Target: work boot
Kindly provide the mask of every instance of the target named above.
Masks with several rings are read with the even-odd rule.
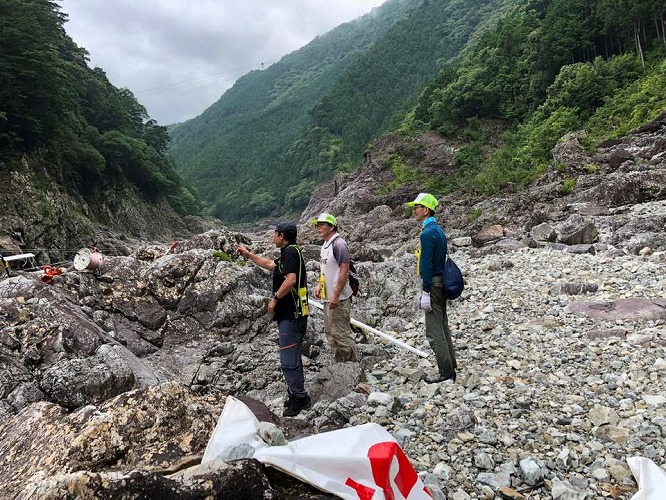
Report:
[[[311,403],[310,397],[306,394],[305,396],[292,396],[289,404],[287,408],[283,411],[283,416],[288,417],[293,417],[299,414],[303,410],[310,407]]]
[[[288,389],[287,394],[287,396],[284,402],[284,407],[287,408],[291,403],[292,399],[292,395],[290,391]]]
[[[426,383],[439,383],[447,380],[451,380],[455,383],[456,378],[456,374],[455,372],[451,375],[446,375],[439,373],[435,375],[431,376],[424,376],[423,379]]]

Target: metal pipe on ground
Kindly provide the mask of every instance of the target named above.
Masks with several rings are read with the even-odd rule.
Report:
[[[353,318],[350,318],[350,323],[354,325],[378,336],[404,349],[414,353],[424,358],[428,357],[428,354],[420,350],[415,348],[408,344],[374,328],[359,321]],[[321,310],[324,310],[324,305],[311,299],[308,299],[308,303]]]

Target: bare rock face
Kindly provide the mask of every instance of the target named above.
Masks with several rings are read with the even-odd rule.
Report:
[[[83,358],[77,358],[58,362],[45,371],[40,380],[40,387],[50,400],[55,402],[66,408],[73,409],[92,403],[100,402],[132,389],[135,381],[131,368],[124,363],[122,357],[111,357],[99,352],[94,356]]]
[[[224,402],[224,397],[196,397],[186,388],[178,384],[170,383],[124,393],[97,406],[85,406],[68,415],[59,405],[43,402],[31,405],[3,423],[0,429],[0,480],[4,494],[14,498],[25,489],[26,479],[32,478],[33,484],[39,484],[44,477],[82,470],[96,472],[105,470],[111,465],[119,469],[139,469],[153,471],[171,467],[185,457],[203,452]]]
[[[44,249],[36,253],[37,260],[40,264],[71,259],[73,249],[95,245],[112,255],[129,255],[131,247],[139,243],[139,239],[163,240],[189,237],[197,226],[191,221],[184,221],[164,199],[151,204],[144,202],[130,186],[120,187],[105,192],[104,198],[92,203],[69,193],[56,180],[50,181],[48,173],[38,166],[45,161],[37,152],[36,157],[24,156],[19,165],[4,177],[4,188],[0,196],[0,202],[4,208],[0,218],[0,248],[15,251],[16,247]],[[40,171],[38,180],[34,173]],[[48,189],[42,188],[46,184]]]
[[[8,235],[0,235],[0,250],[9,254],[18,254],[23,253],[19,245],[15,239]],[[2,255],[6,255],[4,252]]]
[[[634,224],[635,216],[618,218],[618,213],[631,205],[666,199],[666,127],[662,116],[627,137],[603,144],[591,155],[582,147],[585,132],[568,133],[553,150],[554,161],[546,174],[531,186],[520,192],[509,192],[483,199],[463,198],[454,193],[439,197],[440,204],[436,214],[450,238],[473,237],[491,226],[499,225],[504,228],[504,236],[519,241],[528,236],[531,228],[545,223],[554,229],[575,214],[584,217],[592,225],[570,234],[559,234],[559,241],[569,245],[595,242],[595,227],[600,238],[634,254],[646,246],[658,251],[666,248],[660,221],[647,214],[642,216],[651,236],[641,235],[632,241],[625,237],[615,237],[616,233],[630,233],[630,226],[623,230],[622,224]],[[317,188],[301,218],[301,234],[304,242],[317,243],[315,232],[306,222],[321,211],[329,211],[339,219],[341,234],[352,244],[357,244],[359,259],[377,262],[377,253],[386,259],[401,244],[415,245],[418,228],[403,204],[414,199],[418,192],[428,190],[420,180],[393,185],[395,178],[390,166],[391,155],[399,154],[405,165],[427,179],[431,176],[455,171],[455,152],[458,144],[431,133],[406,140],[390,134],[374,143],[358,172],[342,174]],[[493,242],[501,242],[500,237],[483,243],[484,251],[492,251]],[[552,233],[536,237],[537,242],[552,241]]]
[[[181,498],[224,497],[233,491],[235,497],[248,499],[309,498],[333,498],[328,496],[316,496],[313,488],[275,471],[269,473],[264,466],[255,460],[212,461],[200,465],[203,453],[226,399],[222,394],[198,395],[180,384],[167,383],[125,393],[96,406],[88,405],[68,414],[57,405],[41,402],[26,408],[0,425],[0,483],[7,498],[107,498],[112,497],[177,499]],[[260,418],[277,422],[281,421],[258,401],[242,398]],[[281,423],[290,435],[312,432],[304,421]]]
[[[247,340],[270,323],[264,312],[268,277],[253,266],[246,266],[213,256],[212,249],[198,248],[164,256],[154,261],[144,261],[130,257],[104,257],[99,272],[75,272],[72,268],[56,277],[51,286],[46,286],[34,275],[17,276],[0,282],[0,294],[4,314],[0,319],[0,328],[4,333],[0,354],[4,360],[0,369],[0,394],[4,399],[22,384],[33,384],[46,399],[70,409],[93,403],[98,403],[133,388],[140,388],[166,380],[190,381],[199,358],[209,342],[202,342],[199,350],[186,351],[185,357],[172,350],[161,350],[164,345],[174,346],[209,337],[213,329],[216,336],[234,334]],[[206,236],[212,245],[230,250],[236,237],[231,233]],[[12,405],[18,412],[21,401],[32,402],[34,397],[14,397]],[[183,373],[183,359],[188,367]]]
[[[601,201],[610,207],[616,207],[635,204],[666,197],[666,173],[661,165],[658,169],[648,168],[644,170],[630,171],[618,171],[599,180],[598,184],[582,195],[580,200],[586,200],[597,203]]]
[[[416,182],[387,188],[395,177],[390,166],[390,158],[393,153],[399,153],[408,167],[426,174],[450,172],[455,171],[455,149],[432,132],[405,140],[394,134],[389,134],[376,141],[365,157],[362,167],[355,173],[337,175],[334,179],[317,187],[308,206],[300,217],[301,237],[305,242],[313,243],[317,241],[315,231],[306,223],[322,211],[328,211],[337,217],[340,230],[349,243],[362,242],[364,247],[382,251],[382,245],[376,242],[405,243],[419,233],[415,222],[407,217],[405,203],[413,200],[422,187]]]
[[[114,498],[137,499],[154,498],[167,499],[223,497],[234,491],[234,498],[252,500],[267,500],[284,498],[272,487],[264,473],[264,466],[255,460],[227,462],[217,461],[193,467],[171,475],[140,470],[125,472],[96,472],[82,471],[59,475],[35,484],[30,484],[24,489],[19,498],[61,499],[66,498]]]
[[[97,272],[79,272],[69,267],[45,286],[38,273],[25,273],[0,281],[0,439],[0,485],[11,497],[60,498],[64,491],[75,491],[85,498],[112,495],[126,485],[129,499],[143,491],[162,492],[166,499],[198,494],[202,491],[227,491],[231,484],[248,482],[249,498],[270,497],[266,477],[254,462],[175,476],[170,474],[185,467],[181,462],[197,463],[224,404],[223,393],[269,395],[284,391],[276,344],[277,329],[266,313],[271,274],[235,258],[234,249],[237,243],[253,244],[252,240],[236,233],[210,231],[167,252],[138,252],[142,259],[128,256],[104,256]],[[308,354],[328,362],[322,353],[323,328],[314,318],[307,337]],[[314,432],[310,424],[283,423],[265,407],[252,406],[269,421],[279,422],[289,437]],[[338,397],[339,383],[317,393],[320,401]],[[358,366],[348,390],[361,375]]]
[[[666,216],[660,215],[639,215],[638,217],[627,219],[626,223],[624,224],[615,231],[610,239],[610,243],[620,247],[626,248],[631,254],[636,254],[643,248],[648,246],[654,249],[666,248]]]

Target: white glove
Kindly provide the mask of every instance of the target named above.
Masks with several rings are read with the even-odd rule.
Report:
[[[430,295],[430,293],[426,292],[422,292],[420,300],[420,308],[427,312],[431,312],[432,310]]]

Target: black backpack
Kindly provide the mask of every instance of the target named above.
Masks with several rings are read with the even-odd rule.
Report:
[[[359,292],[360,284],[358,274],[354,264],[354,260],[350,260],[349,279],[349,284],[352,290],[353,296],[357,296]]]
[[[464,289],[464,279],[461,271],[452,259],[447,255],[445,263],[443,285],[443,294],[446,299],[454,299],[459,297]]]

